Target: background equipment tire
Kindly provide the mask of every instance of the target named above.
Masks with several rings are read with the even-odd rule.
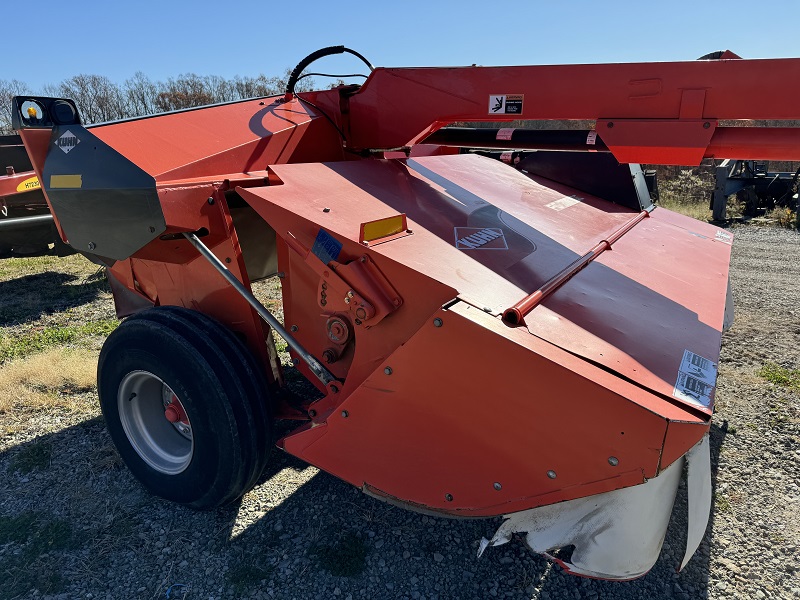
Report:
[[[140,482],[153,494],[197,509],[208,509],[234,502],[256,483],[265,466],[272,443],[271,417],[263,378],[253,357],[233,333],[203,314],[178,307],[156,307],[130,317],[110,335],[102,349],[98,366],[98,389],[101,407],[110,434],[123,460]]]

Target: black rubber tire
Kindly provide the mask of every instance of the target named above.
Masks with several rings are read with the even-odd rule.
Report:
[[[232,333],[205,315],[177,307],[160,307],[142,312],[128,319],[108,337],[101,353],[98,368],[98,389],[101,407],[111,436],[123,460],[140,482],[153,494],[197,509],[210,509],[235,501],[252,487],[263,470],[272,440],[271,418],[264,385],[254,360]],[[146,463],[132,446],[121,423],[117,398],[122,380],[133,371],[145,371],[154,375],[170,386],[183,404],[192,426],[193,453],[187,467],[178,474],[165,474]]]
[[[162,306],[138,314],[153,318],[164,318],[165,314],[172,318],[183,319],[198,330],[208,340],[217,346],[223,357],[227,357],[231,369],[235,372],[238,379],[242,384],[255,425],[253,429],[255,444],[254,450],[256,457],[253,470],[245,485],[246,490],[250,490],[257,482],[267,463],[274,444],[272,425],[272,407],[269,397],[267,384],[260,367],[251,353],[238,337],[222,324],[202,313],[181,307],[171,306]]]

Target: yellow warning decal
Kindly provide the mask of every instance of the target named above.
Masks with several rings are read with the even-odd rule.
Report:
[[[82,175],[78,174],[71,174],[69,175],[51,175],[50,180],[50,189],[77,189],[82,187]]]
[[[17,187],[16,190],[18,192],[24,192],[42,187],[37,177],[32,177],[22,181]]]

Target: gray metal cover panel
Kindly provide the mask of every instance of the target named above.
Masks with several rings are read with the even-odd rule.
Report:
[[[56,126],[52,132],[50,146],[43,170],[43,184],[55,215],[71,245],[79,250],[118,260],[126,259],[165,231],[166,225],[158,197],[154,178],[82,127],[77,125]]]

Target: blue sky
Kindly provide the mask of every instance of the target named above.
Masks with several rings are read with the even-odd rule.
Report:
[[[800,57],[800,1],[775,1],[729,0],[724,2],[668,0],[635,3],[598,0],[445,2],[408,0],[400,2],[316,2],[256,2],[251,0],[102,2],[83,0],[40,0],[29,19],[23,14],[28,4],[17,4],[1,37],[4,50],[0,79],[25,81],[36,91],[45,83],[55,83],[80,73],[104,75],[120,83],[139,70],[156,80],[191,72],[203,75],[278,75],[316,48],[343,43],[363,54],[377,66],[501,65],[692,60],[711,51],[728,48],[747,58]],[[350,72],[360,67],[355,59],[332,58],[315,65],[315,69]]]

